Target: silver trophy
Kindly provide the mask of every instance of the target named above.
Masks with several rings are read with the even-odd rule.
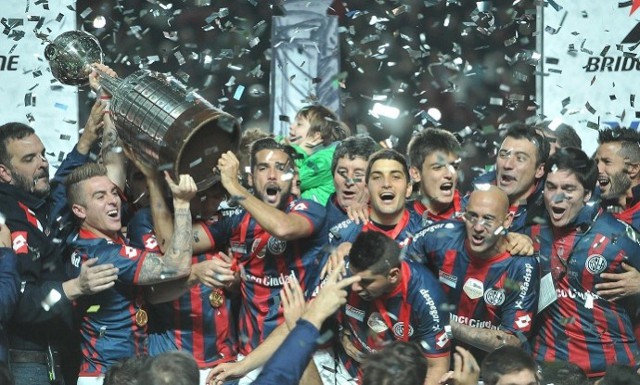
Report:
[[[196,182],[199,191],[207,189],[220,179],[213,171],[221,154],[237,148],[240,135],[240,124],[234,117],[214,107],[197,93],[188,91],[185,86],[173,77],[148,70],[139,70],[123,79],[117,78],[101,73],[100,85],[112,96],[110,109],[118,133],[122,141],[137,152],[143,162],[159,169],[170,170],[174,175],[190,174]],[[86,84],[94,63],[102,63],[103,54],[97,39],[88,33],[79,31],[69,31],[60,35],[45,47],[45,56],[50,66],[53,76],[63,84],[76,85]]]

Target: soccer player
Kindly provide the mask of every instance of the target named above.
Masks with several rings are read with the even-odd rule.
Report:
[[[508,252],[509,244],[504,234],[513,219],[513,214],[509,212],[508,196],[496,186],[490,186],[485,190],[476,190],[472,192],[462,221],[449,221],[436,223],[417,234],[407,250],[407,255],[429,260],[429,265],[435,265],[439,274],[439,280],[448,298],[448,303],[454,305],[455,309],[451,311],[450,322],[453,338],[467,348],[472,347],[472,352],[480,363],[485,354],[503,345],[521,346],[529,337],[537,307],[538,297],[537,279],[539,275],[538,262],[534,256],[522,256],[514,257]]]
[[[232,257],[243,278],[240,282],[240,303],[238,333],[240,358],[247,355],[267,337],[284,320],[278,301],[274,300],[288,279],[297,279],[305,292],[318,286],[320,268],[324,263],[318,256],[326,240],[325,218],[325,208],[314,202],[301,199],[295,201],[291,195],[293,173],[293,161],[290,149],[270,138],[254,141],[251,152],[251,161],[253,194],[244,188],[238,180],[238,160],[232,152],[223,153],[218,163],[222,184],[232,200],[242,207],[230,215],[223,216],[210,226],[196,225],[194,229],[194,252],[199,253],[230,245]],[[255,371],[242,379],[240,383],[253,381],[260,371]],[[157,240],[162,243],[163,235]],[[158,222],[154,213],[154,223]]]
[[[81,262],[97,257],[99,263],[112,264],[118,268],[118,282],[104,292],[80,299],[82,361],[78,385],[100,384],[108,367],[120,359],[146,353],[146,328],[148,316],[143,306],[144,297],[151,301],[160,301],[174,298],[182,293],[181,288],[164,288],[159,285],[145,292],[137,286],[161,283],[188,276],[191,268],[191,216],[189,210],[189,201],[196,193],[196,184],[190,176],[182,175],[178,186],[167,177],[174,199],[176,230],[164,254],[154,253],[128,246],[121,235],[121,202],[118,189],[107,176],[104,167],[91,163],[78,168],[71,173],[66,182],[69,205],[80,223],[80,230],[69,237],[68,243],[73,252],[70,262],[78,273]],[[102,285],[109,283],[107,279],[98,279]]]
[[[456,138],[450,132],[440,129],[430,129],[423,130],[413,136],[408,146],[408,152],[410,164],[411,181],[419,183],[419,195],[417,199],[409,202],[409,209],[422,216],[424,227],[438,221],[458,217],[462,213],[460,197],[457,187],[457,171],[460,160],[459,154],[461,150],[460,145]]]
[[[540,380],[536,363],[528,353],[521,348],[510,346],[504,346],[490,353],[482,363],[481,372],[485,385],[540,385]]]
[[[473,183],[476,188],[485,186],[489,184],[494,184],[504,191],[509,198],[510,210],[515,214],[509,230],[515,232],[522,232],[528,226],[535,222],[536,218],[542,216],[542,192],[545,162],[549,152],[549,146],[542,136],[537,133],[534,128],[521,124],[508,128],[498,153],[495,166],[495,171],[479,176]]]
[[[338,144],[335,151],[331,167],[335,192],[329,198],[326,205],[327,213],[327,227],[330,229],[335,225],[347,219],[347,209],[354,204],[362,205],[366,205],[369,199],[366,183],[366,173],[369,157],[376,151],[377,145],[370,137],[357,136],[347,138]]]
[[[628,311],[621,304],[603,299],[595,293],[595,284],[602,282],[601,274],[621,271],[623,262],[636,268],[640,267],[640,245],[635,231],[595,205],[587,205],[596,185],[597,169],[595,162],[580,150],[572,148],[559,149],[549,160],[545,166],[547,177],[544,188],[544,200],[550,223],[533,226],[530,233],[540,257],[540,265],[542,274],[540,292],[547,293],[546,299],[540,303],[540,326],[534,334],[533,347],[534,358],[539,361],[565,360],[577,364],[591,377],[602,376],[609,365],[616,363],[635,365],[640,352],[633,331]]]
[[[347,304],[338,314],[340,329],[338,353],[338,364],[335,372],[324,370],[320,374],[324,377],[334,377],[338,384],[346,384],[362,376],[360,364],[368,353],[376,352],[388,343],[396,340],[417,342],[422,346],[427,362],[427,373],[426,384],[437,384],[439,379],[448,371],[449,365],[450,344],[444,327],[448,322],[448,313],[439,309],[446,299],[443,292],[433,275],[420,264],[400,259],[401,249],[397,242],[383,233],[372,231],[359,233],[352,246],[348,258],[348,271],[353,275],[360,276],[360,281],[352,284],[347,299]]]

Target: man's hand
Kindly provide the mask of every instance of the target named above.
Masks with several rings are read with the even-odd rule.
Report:
[[[232,259],[225,254],[220,252],[217,256],[212,259],[200,262],[192,266],[192,276],[204,285],[211,288],[228,288],[240,279],[239,278],[238,274],[232,270]]]
[[[93,91],[99,94],[101,90],[100,81],[100,75],[101,77],[100,71],[112,77],[117,78],[118,76],[116,72],[112,69],[104,64],[98,63],[93,63],[92,65],[94,69],[89,76],[89,84]]]
[[[70,300],[74,300],[83,295],[90,295],[98,293],[112,287],[117,279],[118,269],[111,264],[96,265],[98,258],[93,258],[88,260],[81,265],[79,276],[63,283],[63,290],[65,294]]]
[[[104,103],[103,104],[98,98],[94,103],[82,134],[79,139],[77,149],[81,154],[87,154],[97,139],[101,136],[104,125],[104,115],[106,111]]]
[[[244,361],[240,361],[236,362],[229,362],[220,364],[213,368],[209,373],[206,380],[206,385],[222,385],[225,381],[245,376],[248,372],[245,368],[243,364]]]
[[[599,283],[595,285],[597,295],[613,301],[628,296],[640,294],[640,272],[632,266],[623,262],[622,265],[623,272],[617,273],[603,273],[599,276],[609,282]]]
[[[320,277],[323,278],[330,273],[340,266],[341,272],[343,274],[345,274],[344,265],[343,261],[350,251],[352,244],[349,242],[343,242],[334,250],[331,253],[327,261],[323,267],[321,271]]]
[[[194,180],[191,176],[187,174],[183,174],[179,175],[179,183],[177,184],[175,183],[167,171],[165,171],[165,179],[172,193],[174,201],[174,207],[178,205],[188,205],[191,199],[195,198],[197,191],[197,186]]]
[[[12,248],[13,246],[12,240],[11,233],[10,229],[5,224],[1,224],[0,227],[0,247],[5,247]]]
[[[365,355],[357,349],[349,339],[349,334],[345,332],[341,337],[340,341],[346,354],[359,363],[364,363]]]
[[[480,374],[480,368],[477,362],[471,353],[467,350],[458,346],[454,355],[454,370],[447,373],[440,379],[439,383],[443,385],[476,385],[478,382]]]
[[[122,142],[122,148],[125,155],[144,176],[148,179],[156,178],[159,172],[153,167],[145,162],[139,157],[138,153],[123,141]]]
[[[356,282],[360,281],[361,277],[356,275],[345,279],[340,280],[344,266],[344,261],[341,261],[327,278],[317,297],[311,301],[302,317],[313,324],[319,331],[325,320],[337,311],[342,306],[347,303],[347,293],[346,288]]]
[[[369,208],[368,203],[357,203],[355,202],[347,208],[347,212],[348,218],[356,224],[361,224],[359,223],[367,224],[369,221],[369,213],[370,209]]]
[[[297,321],[303,314],[307,308],[306,300],[305,300],[304,295],[297,278],[293,277],[285,282],[284,286],[280,294],[285,320],[287,326],[291,331],[295,326]]]
[[[507,250],[511,255],[530,256],[534,254],[533,240],[527,236],[523,234],[511,232],[508,232],[506,236],[507,246]]]
[[[221,182],[223,186],[230,194],[234,194],[235,190],[240,184],[238,177],[239,175],[239,161],[234,153],[229,150],[221,155],[218,161],[217,168],[220,173]]]

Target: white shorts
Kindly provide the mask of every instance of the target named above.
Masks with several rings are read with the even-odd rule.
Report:
[[[104,377],[78,377],[77,385],[102,385],[103,383]]]
[[[332,348],[320,349],[315,352],[313,356],[313,360],[324,385],[351,385],[358,384],[358,380],[350,375],[342,362],[334,357]]]

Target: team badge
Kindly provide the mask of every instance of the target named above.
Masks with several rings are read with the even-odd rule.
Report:
[[[287,245],[287,242],[274,237],[270,237],[270,238],[267,245],[268,249],[271,254],[278,255],[282,254],[285,250]]]
[[[464,291],[470,299],[476,299],[482,297],[484,292],[483,286],[483,282],[482,282],[477,279],[473,278],[469,278],[465,283],[463,287]]]
[[[401,321],[393,325],[393,331],[396,336],[401,338],[404,337],[404,333],[405,327],[404,322]],[[412,336],[414,332],[413,326],[409,325],[408,336]]]
[[[606,259],[601,255],[597,254],[593,254],[588,257],[585,263],[585,266],[588,271],[593,274],[599,274],[606,270],[608,263]]]
[[[376,333],[381,333],[387,330],[388,328],[381,315],[377,312],[372,312],[367,320],[367,324],[371,330],[372,330]]]
[[[488,289],[484,294],[484,299],[487,304],[494,306],[498,306],[503,304],[506,298],[505,293],[503,289]]]

